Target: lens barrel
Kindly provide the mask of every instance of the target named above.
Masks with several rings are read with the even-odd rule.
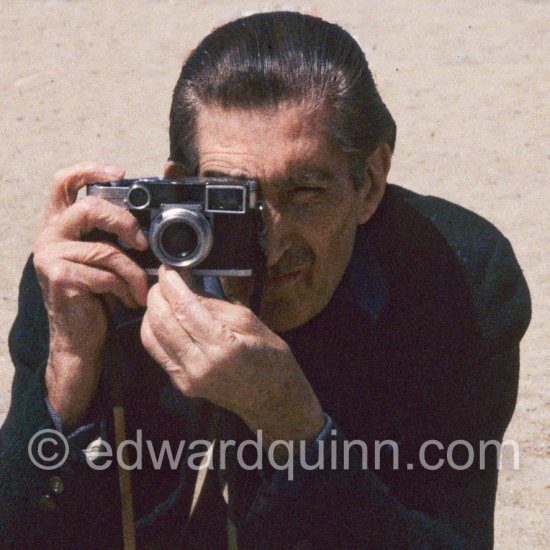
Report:
[[[162,212],[152,221],[149,234],[150,245],[156,257],[163,263],[179,267],[192,267],[203,261],[209,255],[213,242],[212,229],[208,221],[202,213],[184,208],[170,208]]]

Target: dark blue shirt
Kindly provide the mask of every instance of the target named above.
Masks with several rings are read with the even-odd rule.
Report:
[[[519,342],[529,323],[530,303],[526,284],[508,241],[489,223],[470,212],[439,199],[418,195],[390,185],[377,212],[359,232],[353,255],[342,281],[327,307],[304,325],[283,335],[329,417],[321,436],[308,449],[308,463],[313,463],[322,442],[335,443],[336,467],[311,470],[298,467],[291,483],[282,472],[251,472],[228,463],[229,515],[237,527],[240,548],[284,548],[306,543],[315,548],[433,549],[491,548],[497,473],[496,455],[490,453],[482,470],[477,456],[469,469],[419,467],[419,450],[426,441],[437,440],[446,448],[455,440],[467,441],[477,448],[480,441],[501,440],[515,406],[519,361]],[[82,451],[87,436],[113,438],[106,379],[102,380],[97,398],[90,411],[90,425],[73,435],[68,463],[54,472],[64,483],[62,494],[52,493],[52,472],[37,469],[28,459],[27,442],[39,429],[55,427],[44,399],[43,375],[48,355],[48,322],[33,267],[28,263],[21,283],[18,314],[10,335],[10,350],[16,370],[10,410],[0,433],[0,546],[12,548],[113,548],[120,545],[118,485],[114,469],[95,473],[85,462]],[[140,345],[138,317],[135,312],[122,312],[115,332],[123,347],[108,354],[104,378],[108,378],[109,361],[123,361],[128,435],[131,440],[139,430],[157,446],[163,441],[196,440],[207,436],[213,412],[207,401],[188,399],[178,393]],[[140,540],[180,542],[193,492],[195,473],[186,468],[156,471],[148,462],[134,477],[134,498]],[[199,508],[185,534],[188,548],[218,547],[225,539],[226,511],[213,484],[209,499]],[[239,419],[221,412],[222,433],[237,440],[251,436]],[[392,440],[399,448],[399,465],[395,468],[392,452],[380,452],[379,464],[372,460],[377,441]],[[339,452],[350,440],[362,441],[368,449],[366,465],[359,448],[350,453],[347,465]],[[434,465],[441,455],[435,446],[425,458]]]

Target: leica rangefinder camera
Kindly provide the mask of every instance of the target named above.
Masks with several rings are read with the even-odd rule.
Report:
[[[155,274],[161,263],[182,267],[191,268],[196,275],[224,276],[251,276],[263,260],[262,246],[263,232],[259,189],[256,181],[225,178],[194,177],[176,180],[154,178],[132,179],[99,183],[88,186],[87,194],[101,198],[128,210],[134,215],[149,240],[150,247],[144,252],[131,249],[111,234],[96,231],[87,236],[87,240],[104,240],[116,243],[123,248],[129,256],[149,273]]]

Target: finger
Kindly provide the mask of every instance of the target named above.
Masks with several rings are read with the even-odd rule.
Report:
[[[191,290],[176,271],[163,265],[158,272],[159,280],[158,284],[160,291],[180,325],[185,329],[193,340],[203,346],[219,338],[220,333],[219,321],[214,318],[208,308],[204,305],[203,300],[207,300]]]
[[[235,304],[206,295],[196,288],[196,282],[189,270],[181,270],[177,271],[173,268],[162,264],[159,270],[159,282],[161,290],[169,303],[177,310],[176,315],[179,320],[196,340],[202,343],[208,343],[223,337],[221,324],[239,334],[248,334],[253,330],[258,331],[258,325],[263,326],[257,317],[252,311],[244,306]],[[193,316],[198,328],[202,324],[202,330],[211,335],[209,339],[200,339],[198,334],[190,330],[189,319]]]
[[[121,180],[124,175],[124,170],[118,167],[92,161],[88,161],[60,170],[55,175],[50,190],[48,206],[48,217],[58,215],[76,201],[78,190],[88,184],[104,181]]]
[[[173,267],[166,264],[162,264],[160,268],[163,271],[167,271],[171,270],[175,271],[187,286],[191,290],[196,294],[201,295],[205,295],[201,286],[197,278],[193,274],[191,269],[187,268],[177,267]]]
[[[177,365],[164,349],[156,337],[149,320],[149,316],[146,311],[141,324],[140,334],[143,345],[147,352],[164,370],[168,375],[174,384],[176,386],[185,393],[188,385],[186,373],[184,369]]]
[[[188,350],[195,342],[192,337],[180,323],[170,305],[161,293],[159,283],[152,286],[148,294],[147,305],[148,319],[158,341],[165,347],[167,351],[171,348],[178,348],[178,350]]]
[[[121,300],[127,307],[134,308],[138,306],[124,280],[116,274],[109,271],[61,259],[57,259],[49,265],[46,277],[48,288],[55,295],[61,293],[70,295],[77,291],[84,291],[99,295],[112,294]],[[35,261],[39,275],[44,273],[40,264]]]
[[[149,312],[147,310],[142,320],[140,331],[141,340],[145,348],[148,352],[155,360],[159,364],[167,371],[174,371],[176,367],[172,359],[166,352],[163,347],[158,341],[151,325]]]
[[[135,217],[128,211],[105,200],[88,195],[64,211],[58,218],[56,223],[47,230],[50,237],[61,239],[77,240],[94,229],[98,229],[114,234],[131,247],[140,250],[145,250],[148,246],[148,242]]]
[[[179,387],[183,385],[188,386],[191,379],[189,368],[198,367],[199,358],[192,355],[193,343],[186,335],[182,334],[182,329],[178,326],[166,327],[166,315],[161,320],[152,312],[156,309],[152,306],[147,308],[141,326],[141,339],[149,354],[163,367],[173,380],[178,382]],[[182,350],[188,351],[182,354]]]
[[[47,270],[47,265],[53,256],[77,263],[99,268],[114,273],[125,282],[135,301],[142,306],[146,305],[148,292],[147,275],[145,271],[114,245],[110,243],[98,242],[63,241],[49,245],[44,253],[38,252],[34,260],[44,266],[44,270]]]

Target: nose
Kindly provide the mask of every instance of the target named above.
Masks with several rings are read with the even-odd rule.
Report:
[[[267,266],[268,268],[276,264],[292,246],[292,240],[291,223],[288,216],[285,216],[281,209],[269,201],[264,201],[263,214],[267,242],[266,247]]]

